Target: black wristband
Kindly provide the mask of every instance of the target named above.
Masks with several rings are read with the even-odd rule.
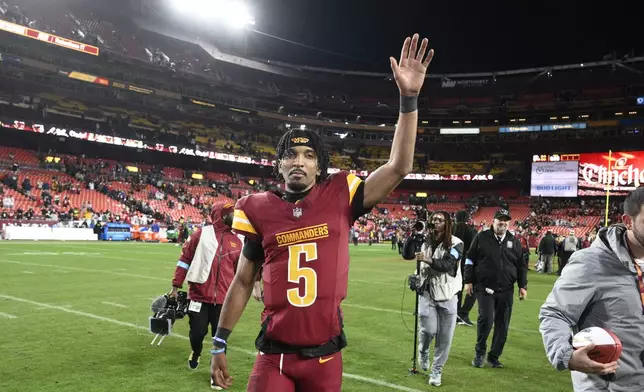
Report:
[[[418,110],[418,96],[402,96],[401,94],[400,99],[400,112],[403,113],[409,113]]]
[[[218,327],[215,335],[213,338],[213,346],[216,347],[226,347],[227,345],[227,341],[232,331],[225,328],[219,327]]]

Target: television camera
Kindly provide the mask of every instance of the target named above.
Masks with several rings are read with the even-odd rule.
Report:
[[[422,245],[426,240],[426,230],[431,229],[431,225],[421,220],[417,220],[410,226],[411,232],[404,242],[403,246],[402,257],[406,260],[414,260],[416,257],[416,253],[420,251],[422,247]]]
[[[176,320],[184,318],[188,310],[188,299],[187,292],[183,291],[179,291],[175,299],[166,294],[156,298],[151,305],[151,309],[154,314],[149,319],[150,332],[156,335],[150,344],[153,345],[157,342],[157,346],[160,346],[166,336],[170,334],[173,326]]]

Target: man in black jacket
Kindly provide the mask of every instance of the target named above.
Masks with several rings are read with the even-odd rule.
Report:
[[[549,274],[553,272],[553,258],[556,253],[557,243],[555,238],[549,229],[541,240],[539,244],[539,253],[543,263],[543,270],[537,272],[543,272]]]
[[[465,292],[469,295],[475,294],[479,304],[479,315],[477,325],[477,343],[475,349],[476,355],[471,365],[482,368],[487,345],[487,339],[494,324],[494,331],[491,349],[488,354],[487,361],[494,368],[504,367],[499,360],[506,342],[513,304],[514,284],[518,282],[521,301],[527,297],[527,267],[523,261],[522,248],[521,243],[508,230],[508,226],[511,219],[509,212],[501,208],[495,215],[493,224],[490,230],[481,231],[474,239],[468,251],[464,272]]]

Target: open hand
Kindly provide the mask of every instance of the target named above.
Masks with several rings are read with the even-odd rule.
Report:
[[[428,38],[422,40],[419,50],[418,48],[419,34],[414,34],[413,38],[407,37],[404,42],[399,63],[394,57],[390,57],[390,61],[392,70],[401,95],[406,96],[417,96],[423,86],[427,69],[434,55],[434,50],[432,49],[427,53],[427,57],[423,60],[428,46]]]

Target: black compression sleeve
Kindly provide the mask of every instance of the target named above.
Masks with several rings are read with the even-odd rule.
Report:
[[[352,216],[353,221],[357,220],[360,217],[370,212],[371,210],[364,207],[364,189],[365,183],[361,182],[357,189],[355,193],[351,204]]]
[[[255,262],[263,262],[264,258],[264,250],[260,241],[255,241],[245,238],[242,253],[248,260]]]

